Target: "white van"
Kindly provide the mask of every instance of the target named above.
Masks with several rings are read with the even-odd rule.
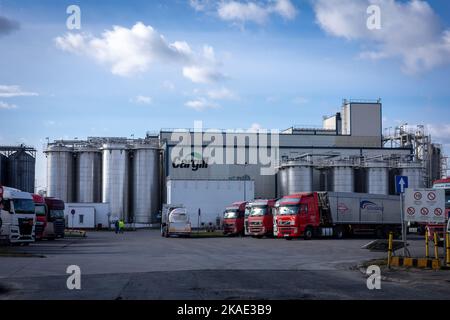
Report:
[[[11,243],[29,243],[35,241],[35,224],[36,220],[35,205],[31,194],[27,192],[23,192],[14,188],[4,187],[0,187],[0,197],[1,201],[0,208],[0,241]]]

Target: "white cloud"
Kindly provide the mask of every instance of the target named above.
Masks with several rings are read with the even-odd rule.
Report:
[[[308,103],[310,101],[307,98],[303,97],[297,97],[293,99],[293,103],[299,105],[303,105]]]
[[[202,111],[206,109],[214,109],[219,107],[219,105],[206,99],[201,97],[194,100],[191,100],[185,103],[185,107],[186,106],[193,109],[197,111]]]
[[[203,11],[210,5],[210,1],[208,0],[189,0],[189,5],[197,11]]]
[[[253,123],[249,129],[248,131],[251,132],[257,132],[261,130],[262,128],[261,124],[257,123]]]
[[[13,104],[9,104],[3,101],[0,101],[0,109],[13,109],[17,108],[17,106]]]
[[[219,3],[217,11],[219,17],[223,20],[243,23],[247,22],[251,22],[259,24],[265,24],[271,14],[275,14],[290,20],[294,19],[297,14],[297,10],[291,2],[290,0],[282,0],[268,1],[264,3],[252,2],[253,1],[244,2],[236,1],[224,1]]]
[[[202,53],[196,54],[186,41],[176,41],[172,43],[167,42],[165,38],[150,26],[146,26],[142,22],[138,22],[130,29],[120,26],[113,26],[113,30],[106,30],[100,37],[84,34],[75,34],[69,33],[55,39],[56,44],[61,50],[90,57],[100,63],[110,66],[112,73],[121,76],[131,76],[135,74],[147,72],[154,63],[175,63],[180,64],[185,67],[201,69],[207,69],[210,80],[220,79],[221,73],[217,70],[219,64],[211,60],[210,54],[214,52],[211,47],[205,46]],[[191,79],[189,71],[187,78]]]
[[[223,88],[208,91],[207,93],[208,97],[214,100],[234,100],[238,98],[236,94],[232,91],[224,87],[221,87]]]
[[[162,83],[162,87],[167,90],[172,91],[176,90],[175,89],[175,84],[168,80],[166,80]]]
[[[214,68],[207,66],[190,66],[183,68],[183,75],[190,80],[195,83],[209,83],[219,81],[225,77],[221,73]]]
[[[132,99],[131,100],[131,101],[137,104],[144,104],[148,105],[152,104],[153,100],[152,98],[148,96],[139,95]]]
[[[419,0],[404,2],[392,0],[315,0],[314,7],[317,22],[322,29],[331,35],[351,40],[358,40],[370,45],[369,50],[360,53],[360,57],[370,59],[400,58],[403,64],[402,68],[404,72],[411,74],[426,71],[443,64],[450,63],[450,30],[443,30],[439,22],[439,18],[427,2]],[[370,4],[377,4],[381,10],[381,30],[369,30],[366,25],[369,16],[366,11]]]
[[[0,97],[5,98],[17,97],[24,96],[38,96],[38,93],[32,92],[23,91],[20,87],[21,86],[13,85],[0,85]]]
[[[450,124],[428,124],[426,127],[429,134],[431,135],[434,142],[438,142],[446,145],[450,145]]]

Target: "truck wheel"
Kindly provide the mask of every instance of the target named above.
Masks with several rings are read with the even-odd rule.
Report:
[[[304,236],[305,240],[311,240],[313,237],[313,229],[311,227],[307,227],[304,233]]]

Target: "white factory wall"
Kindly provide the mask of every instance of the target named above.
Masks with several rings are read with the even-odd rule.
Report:
[[[110,212],[109,203],[65,203],[65,213],[66,223],[69,228],[73,227],[76,228],[85,228],[87,229],[96,228],[100,223],[104,229],[109,227],[109,222],[108,215]],[[75,216],[71,214],[72,210],[76,211],[75,212]],[[84,216],[81,219],[80,216]]]
[[[172,204],[181,204],[185,206],[189,214],[192,227],[196,228],[198,225],[198,210],[201,210],[200,222],[208,223],[210,222],[215,224],[217,217],[221,218],[225,208],[234,202],[254,199],[254,181],[240,181],[218,180],[167,180],[167,203]]]

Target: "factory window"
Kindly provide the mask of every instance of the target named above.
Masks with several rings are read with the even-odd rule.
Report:
[[[84,222],[84,215],[79,215],[79,224],[83,224]]]

